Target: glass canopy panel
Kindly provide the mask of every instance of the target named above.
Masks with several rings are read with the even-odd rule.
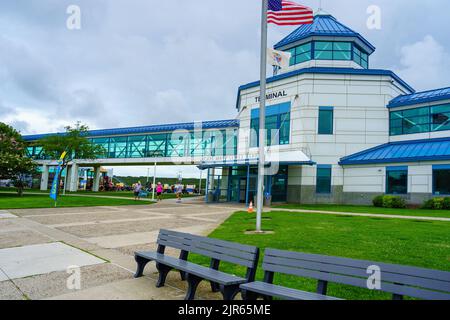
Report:
[[[114,137],[110,139],[109,157],[112,158],[127,158],[127,142],[128,138],[126,137]]]
[[[154,134],[148,136],[148,144],[146,152],[146,157],[166,157],[167,155],[166,149],[167,145],[167,134]]]
[[[128,149],[127,154],[128,158],[141,158],[145,157],[146,151],[146,146],[147,140],[146,136],[131,136],[129,137],[128,138]]]

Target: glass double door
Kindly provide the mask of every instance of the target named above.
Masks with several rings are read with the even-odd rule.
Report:
[[[248,182],[246,177],[237,176],[230,179],[230,183],[228,200],[231,202],[246,203],[247,197],[247,188],[249,193],[248,196],[248,201],[253,201],[253,197],[256,193],[256,189],[257,177],[251,176],[249,182],[248,189],[247,186]]]

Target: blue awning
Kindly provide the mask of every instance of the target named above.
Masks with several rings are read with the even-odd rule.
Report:
[[[402,95],[395,98],[388,103],[388,108],[407,106],[419,104],[435,102],[445,100],[450,100],[450,87],[447,88],[443,88],[415,93],[406,95]]]
[[[394,142],[382,145],[342,158],[339,164],[344,165],[373,164],[382,163],[395,163],[425,161],[433,161],[450,160],[450,137],[445,138],[418,140]]]

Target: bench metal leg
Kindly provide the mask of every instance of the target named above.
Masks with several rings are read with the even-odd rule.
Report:
[[[272,301],[273,299],[273,297],[271,296],[263,295],[263,300],[266,301]]]
[[[140,256],[136,256],[135,254],[135,260],[137,263],[137,270],[134,276],[134,278],[138,278],[143,276],[143,272],[147,263],[151,261]]]
[[[253,301],[257,300],[258,296],[258,294],[257,293],[246,290],[241,290],[241,295],[243,300],[249,301]]]
[[[193,275],[189,274],[187,274],[188,289],[185,298],[185,300],[194,300],[196,291],[199,284],[203,279]]]
[[[210,282],[212,292],[220,292],[220,288],[219,284],[214,282]]]
[[[186,273],[182,271],[180,271],[180,277],[182,281],[186,281]]]
[[[220,287],[223,298],[223,300],[233,300],[239,291],[239,285],[225,286],[221,285]]]
[[[156,267],[159,272],[159,277],[156,286],[158,288],[163,287],[165,284],[166,278],[168,274],[172,269],[171,267],[166,266],[159,263],[158,264],[157,262]]]

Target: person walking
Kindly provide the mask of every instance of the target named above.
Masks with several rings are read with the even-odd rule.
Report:
[[[142,186],[140,181],[138,181],[134,186],[134,193],[135,201],[137,201],[140,197],[140,193],[142,189]]]
[[[163,187],[161,182],[158,182],[157,186],[156,187],[157,199],[158,201],[162,201],[162,199]]]
[[[183,190],[183,187],[181,183],[178,183],[175,188],[177,200],[177,203],[181,203],[182,194]]]

